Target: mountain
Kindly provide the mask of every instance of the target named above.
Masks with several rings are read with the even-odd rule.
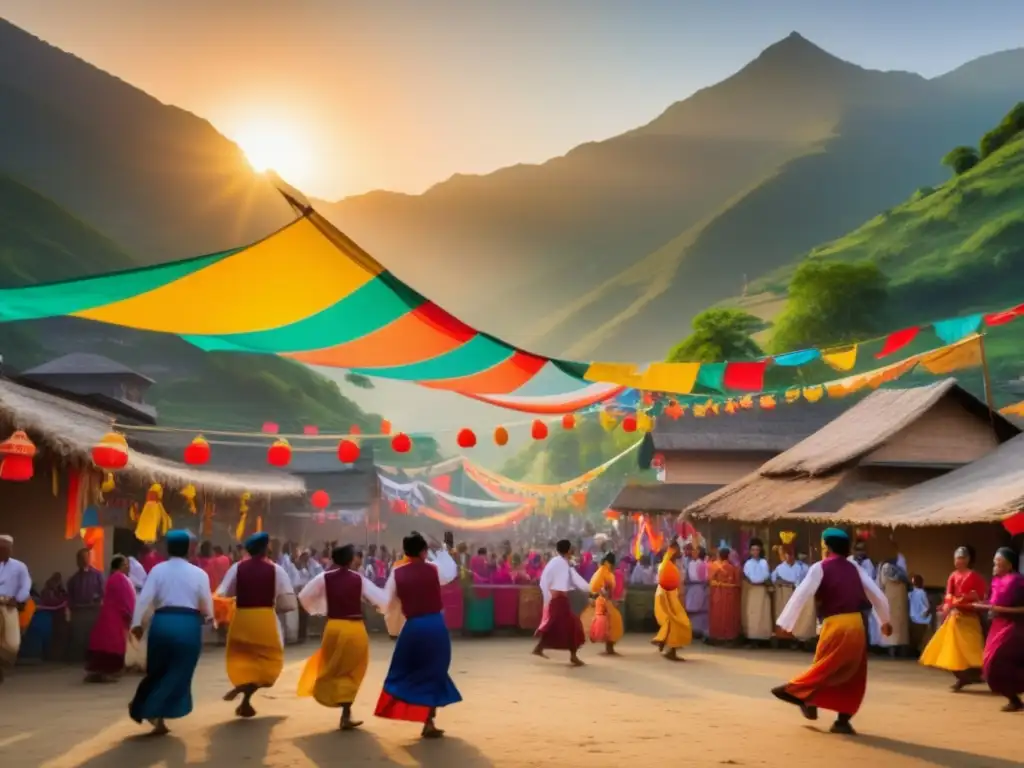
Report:
[[[648,125],[602,142],[590,143],[541,165],[519,166],[484,176],[455,177],[418,196],[378,193],[342,200],[324,211],[399,272],[443,303],[465,302],[467,292],[479,299],[463,313],[495,332],[543,351],[582,358],[652,359],[661,357],[695,313],[820,242],[839,235],[904,198],[919,185],[937,183],[945,174],[938,161],[949,147],[973,137],[996,119],[1024,86],[1016,79],[1018,51],[996,56],[972,75],[972,66],[932,81],[910,73],[870,71],[836,58],[795,33],[769,48],[732,77],[673,105]],[[523,316],[540,319],[524,327]]]

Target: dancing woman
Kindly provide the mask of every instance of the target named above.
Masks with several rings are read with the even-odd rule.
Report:
[[[1016,712],[1024,710],[1024,701],[1020,698],[1024,691],[1024,576],[1018,572],[1019,556],[1011,548],[1003,547],[997,551],[994,561],[991,598],[987,604],[975,604],[974,609],[991,611],[993,617],[984,651],[983,662],[983,674],[992,692],[1009,699],[1003,708],[1003,712]]]

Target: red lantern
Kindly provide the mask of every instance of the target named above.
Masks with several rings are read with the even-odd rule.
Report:
[[[474,447],[477,443],[477,439],[475,434],[471,429],[465,428],[460,430],[457,436],[457,443],[460,448],[468,449]]]
[[[349,440],[340,440],[338,447],[338,457],[340,462],[344,464],[352,464],[356,462],[360,455],[360,450],[359,446],[356,442]]]
[[[637,421],[636,417],[632,415],[628,415],[622,419],[622,428],[624,432],[631,433],[636,431],[637,427]]]
[[[412,449],[412,441],[405,433],[399,433],[392,439],[391,444],[392,450],[396,453],[402,454],[407,453]]]
[[[281,437],[273,443],[268,450],[267,459],[269,464],[276,467],[284,467],[289,464],[292,456],[292,450],[287,440]]]
[[[350,435],[357,436],[361,434],[361,428],[357,425],[351,425],[349,432]]]
[[[380,428],[381,435],[390,436],[392,428],[391,422],[386,419],[382,419],[381,423]]]
[[[184,450],[184,463],[191,465],[204,465],[209,461],[211,454],[210,444],[200,435],[194,438]]]
[[[496,445],[503,446],[507,444],[509,437],[508,431],[503,426],[498,426],[494,432],[494,441]]]
[[[548,427],[542,420],[538,419],[533,421],[531,431],[532,439],[539,440],[544,440],[548,435]]]
[[[656,453],[652,459],[651,466],[656,469],[661,470],[665,465],[665,458],[664,454],[660,453]]]
[[[330,505],[330,498],[327,492],[323,490],[317,490],[311,495],[310,500],[313,507],[319,510],[324,510]]]
[[[18,482],[30,481],[34,474],[33,460],[36,453],[36,447],[24,431],[18,430],[0,445],[0,479]]]
[[[564,429],[569,430],[573,429],[576,425],[576,419],[574,414],[570,413],[566,414],[562,417],[562,425]]]
[[[109,472],[122,469],[128,464],[128,449],[126,440],[124,436],[115,432],[109,432],[92,449],[91,453],[94,463],[100,468]]]
[[[390,505],[391,510],[394,514],[403,515],[407,515],[409,511],[407,502],[401,499],[394,499]]]

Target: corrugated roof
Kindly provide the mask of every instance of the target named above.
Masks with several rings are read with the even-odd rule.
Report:
[[[631,484],[623,487],[613,502],[609,505],[610,509],[622,512],[663,512],[678,513],[689,504],[719,488],[720,485],[671,483],[654,483],[652,484]]]
[[[23,372],[22,376],[29,378],[40,376],[67,375],[131,375],[153,384],[153,380],[112,359],[97,354],[85,353],[69,353]]]

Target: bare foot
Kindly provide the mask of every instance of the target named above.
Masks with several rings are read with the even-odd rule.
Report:
[[[686,660],[678,655],[676,649],[669,649],[668,653],[665,654],[665,659],[676,662],[683,662]]]
[[[1024,704],[1020,701],[1012,701],[1002,707],[1001,710],[1003,712],[1018,712],[1024,710]]]
[[[256,716],[256,712],[249,701],[243,701],[235,710],[236,715],[243,718],[251,718]]]
[[[340,729],[343,731],[353,730],[360,727],[364,722],[360,720],[345,719],[343,718],[341,722]]]
[[[543,649],[537,648],[535,648],[532,652],[532,654],[541,658],[546,658],[548,657],[544,654]]]
[[[585,663],[577,657],[570,658],[571,665],[575,667],[580,667],[585,666]]]
[[[224,701],[232,701],[236,699],[242,692],[243,688],[242,686],[237,686],[224,695],[223,698]]]
[[[160,736],[168,734],[169,730],[167,727],[163,718],[153,718],[148,721],[153,727],[150,735],[156,736]]]
[[[421,733],[421,737],[427,739],[435,739],[443,737],[444,733],[444,730],[436,728],[432,722],[428,722],[424,727]]]
[[[606,651],[602,651],[600,655],[607,656],[621,656],[621,654],[614,650],[604,650]]]
[[[851,724],[847,721],[841,721],[837,720],[830,728],[830,733],[845,735],[856,736],[857,734]]]

